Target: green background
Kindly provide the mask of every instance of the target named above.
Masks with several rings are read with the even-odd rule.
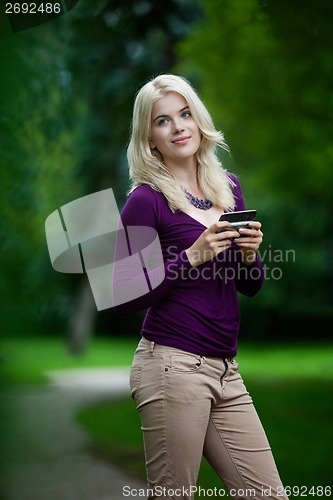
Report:
[[[265,266],[278,270],[255,298],[241,299],[242,315],[240,345],[247,353],[265,351],[264,367],[270,358],[274,380],[282,374],[284,354],[290,352],[286,366],[294,366],[290,356],[304,367],[297,376],[292,369],[276,393],[287,430],[291,443],[299,422],[304,440],[316,429],[315,445],[309,450],[302,448],[292,462],[294,468],[290,475],[300,481],[312,472],[307,459],[322,456],[321,464],[329,461],[327,442],[332,387],[331,328],[333,313],[333,242],[331,225],[333,180],[333,92],[333,3],[329,0],[168,0],[161,2],[134,0],[95,2],[83,0],[62,16],[34,27],[21,19],[13,32],[1,5],[0,86],[0,241],[0,290],[1,364],[4,383],[43,383],[42,373],[49,368],[104,365],[103,353],[122,338],[131,340],[131,349],[120,349],[109,364],[130,363],[129,354],[138,337],[143,313],[126,319],[119,318],[112,310],[97,312],[86,276],[55,273],[51,266],[44,233],[44,221],[51,212],[77,198],[109,187],[113,187],[120,210],[125,201],[128,184],[126,152],[134,95],[143,83],[158,73],[173,72],[185,76],[194,84],[211,113],[217,128],[222,130],[232,153],[221,157],[226,168],[239,176],[248,208],[256,208],[265,234],[261,252]],[[279,447],[279,416],[275,411],[265,417],[267,426],[277,418],[274,434]],[[252,367],[255,389],[269,382]],[[324,355],[325,381],[316,396],[316,388],[322,379],[317,373]],[[320,484],[320,469],[327,483],[328,471],[321,465],[312,477]],[[24,354],[37,351],[40,345],[41,358]],[[316,374],[311,369],[313,355],[317,363]],[[248,367],[250,375],[253,357],[248,356]],[[95,350],[96,340],[105,346]],[[265,395],[276,389],[275,381],[268,391]]]
[[[21,330],[59,333],[67,329],[75,338],[75,324],[82,308],[90,310],[86,331],[78,334],[78,350],[92,333],[114,335],[137,331],[142,317],[122,321],[110,310],[97,314],[86,277],[55,273],[51,267],[44,234],[44,221],[51,212],[74,199],[109,187],[113,187],[120,210],[125,200],[128,183],[126,152],[134,94],[146,80],[161,72],[174,72],[189,78],[199,92],[230,147],[231,153],[222,156],[225,167],[239,175],[248,208],[257,208],[265,236],[261,251],[264,263],[269,269],[265,290],[251,301],[244,300],[242,331],[251,338],[283,337],[304,339],[329,337],[333,295],[333,244],[330,220],[333,182],[332,112],[333,37],[331,27],[333,7],[329,0],[272,0],[268,1],[248,0],[169,0],[165,2],[135,1],[107,1],[99,5],[82,0],[72,10],[55,20],[13,33],[3,11],[1,19],[1,169],[0,232],[2,244],[1,261],[1,326],[11,334]]]

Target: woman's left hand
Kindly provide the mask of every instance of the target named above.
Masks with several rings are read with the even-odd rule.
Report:
[[[261,223],[257,221],[253,221],[246,227],[240,228],[237,230],[241,236],[234,240],[242,252],[242,260],[244,264],[249,265],[253,263],[256,258],[256,254],[263,239],[263,234],[261,230]]]

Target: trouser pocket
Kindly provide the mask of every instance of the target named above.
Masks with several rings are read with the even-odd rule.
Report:
[[[131,369],[130,376],[130,382],[131,396],[135,401],[139,388],[142,369],[142,365],[133,365]]]

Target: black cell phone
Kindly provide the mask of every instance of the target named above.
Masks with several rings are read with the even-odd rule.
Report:
[[[232,228],[236,229],[240,227],[244,227],[248,225],[249,222],[255,220],[255,219],[257,212],[256,210],[245,210],[243,211],[225,212],[220,216],[219,221],[228,221]]]

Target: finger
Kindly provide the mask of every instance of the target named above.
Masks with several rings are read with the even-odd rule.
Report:
[[[236,239],[235,242],[239,247],[246,248],[257,248],[260,246],[261,242],[262,241],[252,241],[254,240],[244,242],[240,239]]]
[[[232,243],[232,241],[230,240],[224,240],[224,241],[223,245],[218,245],[215,249],[215,255],[218,255],[223,252],[227,250],[231,247]]]
[[[238,238],[234,240],[237,245],[242,248],[253,248],[258,249],[262,242],[262,239],[254,239],[252,238],[248,239],[242,238]]]
[[[227,221],[218,221],[208,228],[211,232],[215,233],[227,230],[227,229],[231,229],[230,223]]]
[[[256,235],[251,234],[247,234],[241,233],[240,235],[240,239],[243,241],[252,241],[250,242],[257,241],[262,241],[263,239],[263,235],[256,234]]]
[[[208,238],[213,240],[219,240],[238,237],[239,235],[238,231],[223,221],[223,226],[218,226],[215,224],[206,230]]]
[[[253,229],[239,228],[238,231],[242,237],[249,237],[256,238],[263,237],[263,233],[259,230],[261,229]]]
[[[236,230],[232,229],[228,230],[224,230],[220,232],[216,233],[216,239],[217,241],[221,241],[229,239],[234,239],[240,237],[240,235]]]
[[[258,240],[262,241],[263,239],[263,233],[260,231],[257,231],[248,233],[242,232],[240,232],[240,237],[239,239],[243,241],[253,241],[251,242]]]
[[[256,229],[260,229],[262,225],[259,221],[250,221],[248,224],[249,227]]]
[[[231,245],[235,238],[234,236],[232,237],[220,239],[217,239],[211,244],[212,248],[222,248],[226,246],[227,245]]]

